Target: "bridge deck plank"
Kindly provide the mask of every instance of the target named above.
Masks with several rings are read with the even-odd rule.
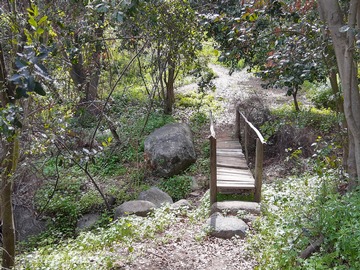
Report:
[[[235,190],[234,191],[241,189],[255,189],[255,180],[250,170],[249,169],[242,150],[240,143],[236,140],[228,138],[222,138],[217,141],[216,154],[217,160],[216,164],[217,170],[217,186],[220,192],[223,190]]]

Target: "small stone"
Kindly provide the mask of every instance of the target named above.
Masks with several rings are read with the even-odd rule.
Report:
[[[242,220],[236,217],[232,216],[225,217],[223,216],[219,213],[213,213],[207,221],[207,225],[210,226],[211,230],[210,234],[215,237],[221,238],[224,239],[229,239],[235,236],[239,236],[240,238],[244,238],[246,235],[249,228],[246,223]]]
[[[192,208],[191,204],[186,200],[184,199],[182,199],[172,204],[171,207],[173,209],[185,208],[190,209]]]
[[[144,191],[139,194],[138,200],[142,200],[151,202],[157,206],[155,207],[161,207],[162,205],[167,203],[172,204],[173,202],[172,198],[165,192],[156,187],[152,187],[148,190]]]
[[[114,219],[118,219],[120,217],[129,215],[134,214],[138,216],[145,217],[157,206],[153,203],[148,201],[139,200],[135,200],[133,201],[129,201],[124,203],[116,208],[115,211]]]
[[[77,229],[83,230],[81,229],[87,229],[93,226],[100,218],[100,214],[96,213],[92,213],[94,214],[86,214],[84,215],[78,220],[77,225]]]

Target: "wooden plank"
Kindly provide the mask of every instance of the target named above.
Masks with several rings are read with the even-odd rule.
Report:
[[[242,153],[242,149],[236,148],[221,148],[217,147],[217,152],[233,153]]]
[[[245,169],[248,168],[247,164],[245,160],[245,159],[238,158],[234,157],[227,157],[217,156],[217,167],[224,167],[237,168],[241,168]]]
[[[233,188],[242,189],[253,189],[255,188],[254,184],[244,184],[234,183],[222,182],[218,182],[218,188],[224,188],[229,189]]]
[[[218,188],[218,192],[222,194],[240,194],[253,193],[254,188],[248,187],[250,188],[228,188],[220,187],[222,188]]]
[[[253,175],[249,171],[241,170],[240,172],[240,170],[237,172],[231,172],[223,171],[217,172],[217,177],[222,176],[226,177],[239,178],[246,177],[244,176],[254,179]]]
[[[227,151],[217,150],[216,153],[216,155],[224,157],[239,157],[245,159],[245,157],[243,153],[244,152],[238,151]]]
[[[250,175],[252,178],[253,176],[249,169],[240,169],[225,167],[218,167],[217,170],[218,173],[227,174],[234,174],[245,175],[243,174]]]
[[[238,176],[235,177],[230,175],[217,175],[217,182],[224,181],[230,182],[245,183],[253,183],[255,186],[255,182],[253,178],[245,175],[245,176],[240,177]]]
[[[218,143],[218,148],[220,149],[224,148],[222,149],[241,149],[241,146],[239,142],[237,141],[223,141],[219,140]]]

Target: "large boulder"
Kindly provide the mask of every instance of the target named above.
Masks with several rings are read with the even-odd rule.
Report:
[[[240,236],[238,237],[243,238],[246,236],[247,232],[249,229],[248,225],[242,220],[236,217],[232,216],[228,216],[224,217],[219,212],[212,214],[208,220],[207,219],[207,224],[210,228],[210,234],[213,236],[218,238],[229,239],[235,236]]]
[[[164,204],[169,203],[167,204],[172,204],[173,202],[172,198],[169,195],[158,188],[156,187],[152,187],[148,190],[144,191],[139,194],[138,200],[150,201],[156,205],[156,207],[160,207]]]
[[[196,161],[196,155],[193,143],[191,130],[188,125],[181,123],[172,123],[164,126],[156,130],[146,138],[144,146],[145,153],[145,157],[149,167],[152,169],[154,174],[163,177],[170,177],[179,173],[187,168]]]
[[[139,216],[146,217],[155,207],[156,209],[156,205],[151,202],[142,200],[132,200],[134,201],[129,201],[122,204],[115,209],[115,213],[114,218],[117,219],[121,217],[133,214]]]
[[[46,230],[46,222],[44,221],[38,220],[34,211],[30,208],[23,206],[16,205],[14,208],[14,219],[16,232],[16,236],[18,241],[26,241],[30,236],[34,236],[39,234]]]

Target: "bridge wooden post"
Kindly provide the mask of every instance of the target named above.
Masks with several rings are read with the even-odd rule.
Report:
[[[216,202],[217,200],[217,173],[216,162],[217,164],[216,157],[216,138],[211,135],[210,138],[210,185],[210,206]]]
[[[216,154],[217,156],[216,147],[216,138],[214,124],[211,110],[210,112],[210,134],[209,138],[210,142],[210,206],[217,201],[217,159]]]
[[[235,134],[236,138],[240,139],[239,140],[240,143],[241,141],[241,134],[240,119],[241,116],[240,115],[239,109],[237,106],[236,110],[236,114],[235,129]]]
[[[249,134],[248,133],[248,123],[245,122],[244,127],[244,140],[245,156],[247,162],[249,160],[248,149]]]
[[[258,137],[256,140],[256,145],[255,174],[255,190],[254,199],[256,202],[260,202],[261,200],[262,179],[263,173],[263,143]]]

